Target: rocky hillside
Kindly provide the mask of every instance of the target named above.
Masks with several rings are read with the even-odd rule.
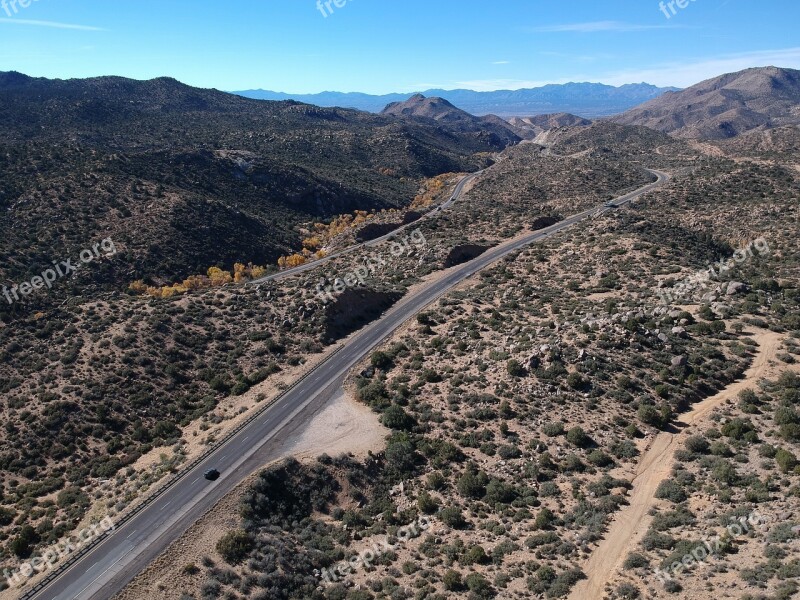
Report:
[[[569,127],[583,127],[591,125],[592,121],[569,113],[560,113],[548,114],[529,117],[515,117],[508,119],[509,123],[517,129],[523,135],[535,137],[554,129]]]
[[[380,114],[408,118],[414,118],[435,121],[462,133],[472,133],[477,135],[482,139],[491,140],[491,143],[508,145],[517,142],[522,139],[509,123],[493,115],[481,117],[476,117],[458,108],[446,100],[436,97],[430,98],[418,93],[407,101],[391,103]]]
[[[4,157],[0,188],[0,283],[11,286],[39,274],[55,260],[63,260],[110,236],[119,253],[100,268],[87,268],[63,284],[75,284],[73,291],[87,291],[87,285],[118,286],[140,278],[172,280],[205,271],[212,264],[230,269],[234,262],[273,264],[278,257],[300,246],[299,224],[354,211],[395,207],[408,204],[419,191],[421,180],[443,173],[476,170],[486,164],[485,154],[504,148],[514,137],[477,134],[447,123],[400,119],[340,109],[326,109],[293,102],[254,101],[213,90],[194,89],[167,77],[144,82],[115,77],[63,81],[31,78],[18,73],[1,73],[0,78],[0,156]]]
[[[800,123],[800,71],[773,67],[747,69],[740,72],[723,75],[700,83],[680,92],[671,92],[611,119],[617,123],[631,125],[642,125],[683,138],[708,139],[727,139],[749,131]]]

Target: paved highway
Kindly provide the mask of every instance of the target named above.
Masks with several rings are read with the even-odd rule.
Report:
[[[583,220],[624,205],[663,184],[670,177],[665,173],[650,170],[658,181],[613,200],[614,208],[604,205],[582,212],[554,225],[495,247],[470,262],[452,268],[442,277],[410,296],[403,299],[380,318],[350,338],[346,346],[340,346],[332,355],[216,448],[176,477],[164,491],[85,554],[59,572],[41,589],[30,592],[23,597],[39,600],[106,600],[118,592],[228,492],[252,473],[279,456],[284,441],[301,431],[309,416],[320,409],[340,388],[347,372],[405,322],[461,282],[507,255],[532,243],[549,237]],[[215,483],[204,480],[203,472],[212,467],[221,470],[221,476]]]

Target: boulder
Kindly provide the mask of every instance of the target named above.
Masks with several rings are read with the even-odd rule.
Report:
[[[747,285],[741,282],[732,281],[727,284],[726,292],[725,292],[727,296],[731,296],[739,294],[746,293],[748,289]]]
[[[687,363],[687,357],[683,355],[679,356],[675,356],[671,361],[671,366],[676,367],[685,366]]]

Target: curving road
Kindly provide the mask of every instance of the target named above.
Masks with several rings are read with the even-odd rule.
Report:
[[[106,600],[119,591],[227,493],[252,473],[279,456],[284,441],[301,430],[309,415],[320,409],[341,387],[347,372],[404,323],[461,282],[507,255],[532,243],[549,237],[586,219],[625,205],[666,182],[670,175],[648,169],[658,180],[624,196],[605,204],[572,216],[552,226],[526,235],[493,248],[472,261],[450,269],[444,276],[402,300],[375,322],[367,326],[268,406],[169,482],[162,493],[154,495],[142,509],[123,522],[100,542],[55,574],[39,588],[27,593],[23,598],[41,600]],[[204,479],[203,472],[212,467],[221,470],[221,477],[213,483]],[[455,198],[470,179],[461,182]]]

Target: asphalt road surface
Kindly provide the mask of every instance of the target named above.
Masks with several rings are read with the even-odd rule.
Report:
[[[404,323],[462,281],[511,253],[555,234],[583,220],[622,206],[663,184],[670,177],[665,173],[650,170],[657,181],[613,200],[613,207],[607,203],[570,217],[554,225],[490,249],[472,261],[449,269],[443,277],[402,300],[376,321],[367,326],[275,401],[258,416],[205,458],[181,474],[179,478],[140,512],[124,523],[78,560],[64,569],[42,589],[30,592],[22,597],[39,600],[91,600],[108,599],[118,592],[227,493],[252,473],[277,457],[286,440],[299,433],[310,415],[316,412],[340,389],[347,372]],[[215,483],[205,480],[202,473],[211,468],[219,469],[221,476]]]

